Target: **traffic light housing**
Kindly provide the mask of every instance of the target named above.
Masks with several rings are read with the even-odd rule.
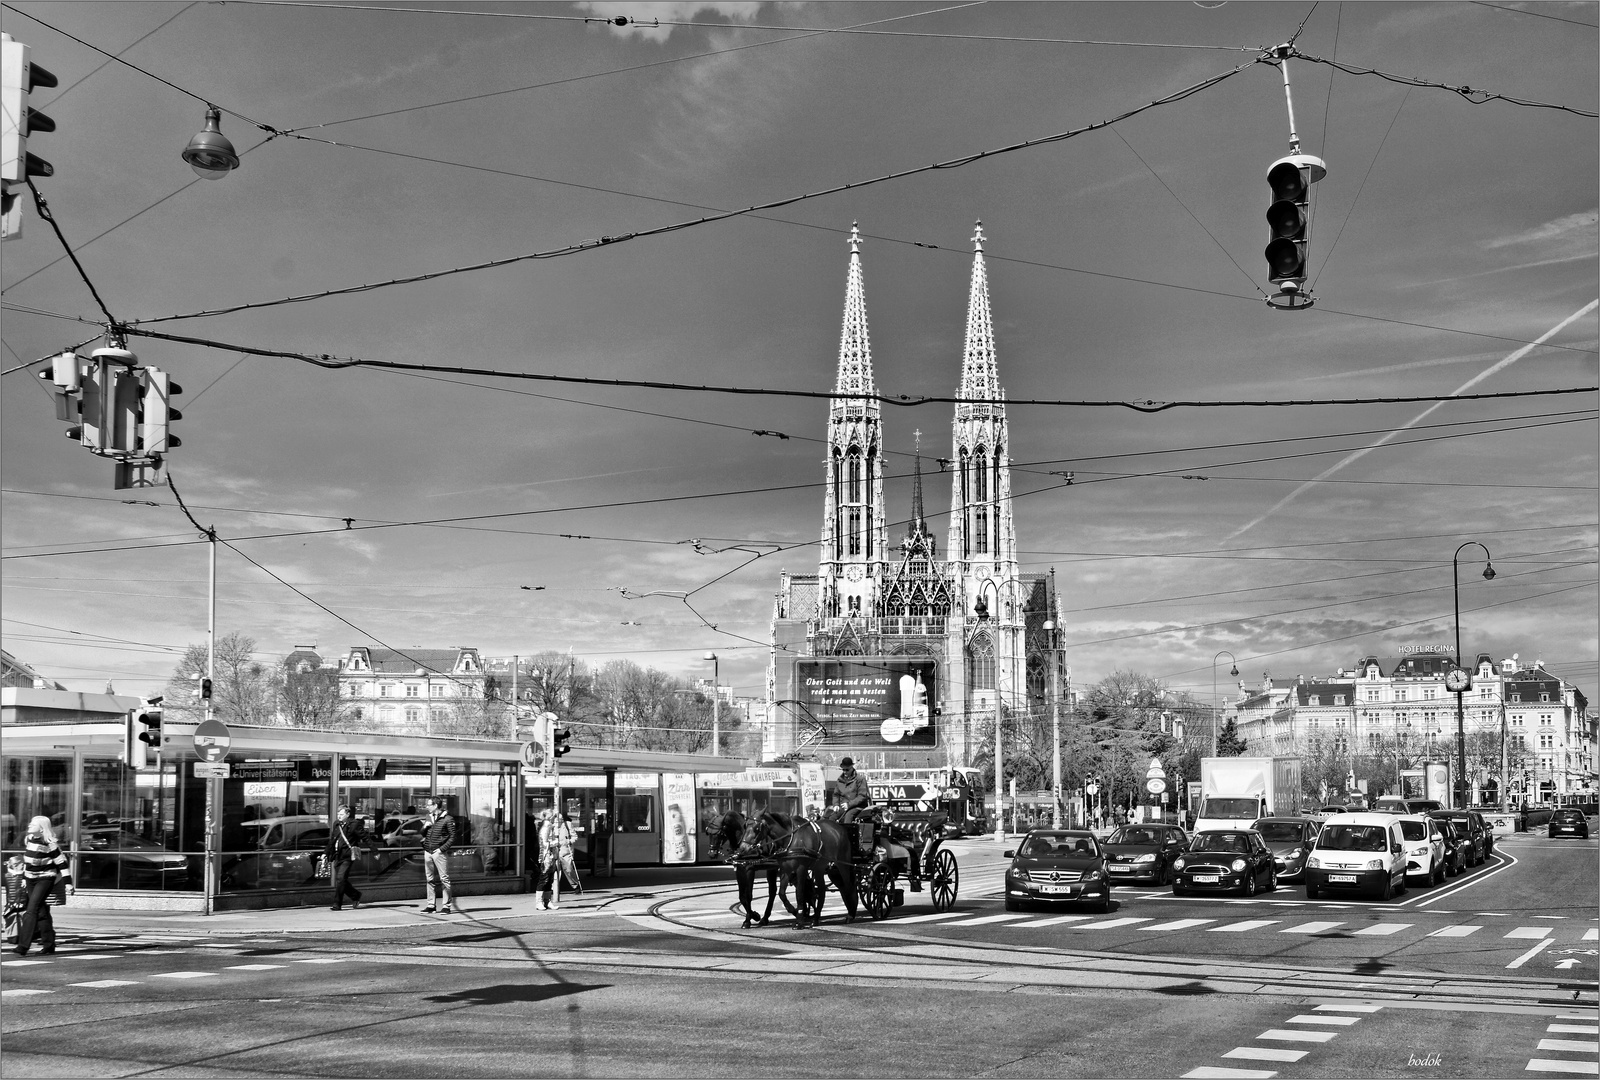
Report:
[[[153,367],[143,369],[140,438],[140,452],[146,456],[159,456],[181,445],[181,440],[170,433],[170,423],[182,418],[182,413],[172,406],[172,398],[182,393],[181,387],[173,381],[168,373]]]
[[[31,62],[29,46],[0,33],[0,145],[0,216],[0,240],[21,235],[21,191],[30,176],[53,176],[53,165],[27,151],[27,143],[30,133],[55,131],[55,122],[29,105],[34,88],[58,86],[58,80],[51,72]]]
[[[150,752],[159,753],[161,745],[161,730],[163,711],[161,707],[164,698],[160,696],[143,698],[141,706],[131,711],[128,715],[124,760],[131,768],[143,768],[147,763]]]
[[[1269,228],[1269,242],[1264,251],[1269,271],[1269,280],[1280,287],[1279,296],[1294,298],[1296,294],[1303,294],[1306,280],[1310,231],[1309,197],[1311,185],[1324,177],[1326,170],[1321,159],[1308,155],[1294,154],[1272,163],[1267,178],[1272,197],[1266,215]]]
[[[124,714],[125,725],[122,761],[128,767],[134,769],[142,769],[147,766],[148,745],[139,739],[141,727],[137,720],[143,710],[133,709]]]
[[[566,729],[552,729],[551,736],[551,758],[558,758],[571,752],[571,748],[569,744],[570,736],[570,731]]]

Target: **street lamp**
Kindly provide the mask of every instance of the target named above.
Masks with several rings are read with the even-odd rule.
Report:
[[[1455,627],[1455,660],[1457,673],[1452,673],[1454,678],[1447,680],[1447,686],[1454,690],[1456,696],[1458,768],[1458,776],[1456,784],[1456,807],[1461,808],[1466,806],[1466,745],[1465,740],[1463,695],[1470,682],[1462,665],[1460,637],[1460,619],[1458,566],[1460,553],[1465,547],[1476,545],[1485,551],[1486,566],[1482,575],[1487,581],[1496,577],[1489,551],[1485,545],[1476,541],[1468,541],[1457,547],[1452,563]]]
[[[211,180],[226,178],[231,171],[239,167],[240,160],[232,144],[220,131],[221,109],[208,105],[205,118],[205,127],[191,139],[181,156],[199,177]]]
[[[1000,689],[999,652],[991,638],[990,645],[994,676],[994,707],[995,729],[994,747],[995,767],[996,816],[994,833],[996,841],[1003,841],[1003,795],[1004,789]],[[984,624],[989,618],[989,611],[985,596],[985,589],[994,588],[996,612],[1000,606],[1000,593],[998,584],[986,577],[981,585],[979,595],[974,602],[974,610],[979,622]]]
[[[719,756],[720,728],[720,693],[718,685],[719,679],[719,657],[713,652],[706,652],[704,659],[712,662],[714,670],[713,681],[713,709],[712,756]]]
[[[1218,736],[1218,730],[1221,712],[1217,689],[1217,663],[1221,656],[1228,655],[1231,663],[1230,676],[1235,677],[1239,674],[1236,664],[1236,659],[1231,652],[1223,650],[1214,655],[1213,666],[1213,694],[1214,710],[1211,737],[1211,757],[1217,756]]]

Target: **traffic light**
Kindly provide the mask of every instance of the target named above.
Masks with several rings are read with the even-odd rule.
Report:
[[[161,455],[181,445],[181,440],[170,433],[169,423],[182,418],[182,413],[171,406],[171,399],[182,393],[181,387],[172,381],[169,374],[154,367],[149,367],[143,370],[140,451],[147,456]]]
[[[199,695],[202,701],[210,701],[213,695],[213,679],[202,677],[200,683]]]
[[[132,368],[114,366],[109,369],[110,387],[108,405],[106,449],[113,455],[136,456],[140,453],[140,419],[143,408],[143,383],[139,372]]]
[[[147,744],[139,740],[140,726],[138,720],[141,710],[135,709],[125,713],[125,727],[122,760],[127,767],[134,769],[144,769],[147,765]]]
[[[1268,173],[1271,200],[1266,216],[1271,237],[1264,253],[1269,268],[1269,279],[1281,289],[1280,296],[1292,297],[1302,292],[1307,274],[1307,250],[1310,233],[1309,204],[1310,186],[1325,176],[1325,167],[1320,159],[1308,155],[1294,154],[1274,162]]]
[[[30,93],[37,87],[56,87],[59,80],[49,71],[30,62],[30,47],[0,33],[0,131],[0,192],[0,240],[21,235],[21,191],[30,176],[53,176],[53,165],[27,151],[27,142],[30,133],[55,131],[55,121],[29,106]]]
[[[161,707],[163,696],[145,697],[141,708],[135,710],[135,722],[136,740],[141,746],[151,748],[159,754],[161,744],[161,729],[163,712]]]
[[[551,733],[552,746],[551,751],[551,758],[558,758],[567,754],[572,750],[569,744],[570,731],[566,729],[557,730],[553,729]]]

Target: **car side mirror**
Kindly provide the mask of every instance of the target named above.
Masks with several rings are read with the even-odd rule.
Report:
[[[1008,858],[1016,858],[1016,850],[1007,850],[1003,852],[1003,857]]]

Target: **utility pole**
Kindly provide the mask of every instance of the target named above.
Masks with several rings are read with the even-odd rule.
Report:
[[[203,915],[213,914],[216,896],[220,890],[218,850],[220,843],[220,824],[218,812],[221,777],[210,776],[206,778],[204,820],[205,832],[204,885]],[[204,719],[208,724],[213,718],[213,700],[215,669],[216,565],[217,534],[214,526],[209,526],[206,531],[209,547],[208,596],[208,644],[206,678],[202,685],[204,701]]]

